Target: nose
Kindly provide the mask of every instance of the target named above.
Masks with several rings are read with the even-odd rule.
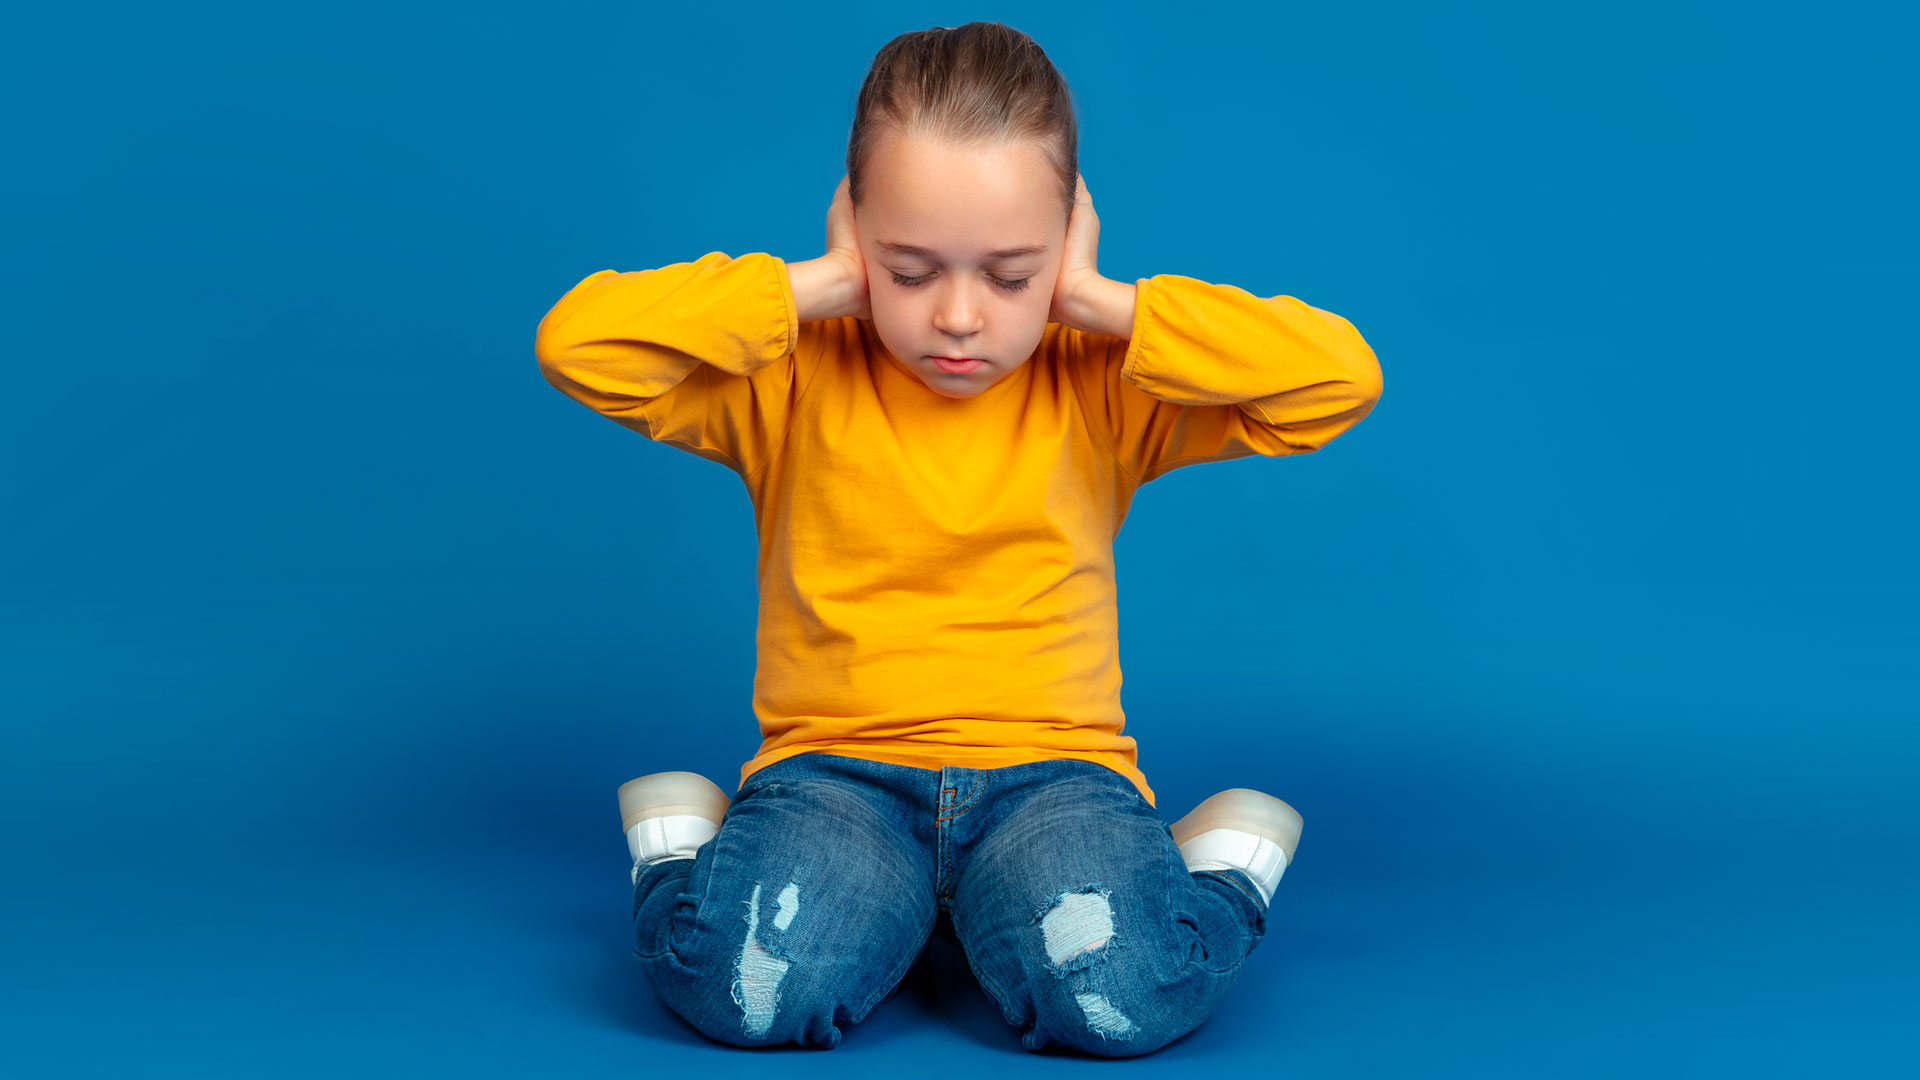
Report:
[[[980,305],[967,284],[957,283],[945,288],[939,297],[934,317],[935,326],[942,332],[957,339],[969,338],[980,330]]]

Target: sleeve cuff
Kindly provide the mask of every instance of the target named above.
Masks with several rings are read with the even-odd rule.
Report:
[[[779,356],[784,356],[793,351],[798,341],[799,323],[797,316],[797,304],[794,297],[790,275],[786,261],[778,256],[768,255],[775,266],[783,308],[786,318],[786,336]]]
[[[1121,378],[1129,382],[1135,382],[1138,362],[1144,350],[1144,336],[1152,278],[1144,277],[1135,280],[1136,291],[1134,313],[1127,345],[1119,373]]]

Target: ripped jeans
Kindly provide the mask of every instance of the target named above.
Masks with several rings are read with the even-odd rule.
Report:
[[[914,768],[823,753],[804,753],[755,771],[735,793],[718,833],[695,856],[640,866],[633,890],[634,954],[662,1001],[709,1038],[737,1046],[838,1046],[843,1024],[857,1023],[896,989],[938,932],[962,950],[972,971],[1030,1051],[1057,1044],[1110,1058],[1148,1053],[1195,1029],[1212,1013],[1265,933],[1265,909],[1251,880],[1239,871],[1187,870],[1167,825],[1127,778],[1092,761],[1050,760],[996,768]]]

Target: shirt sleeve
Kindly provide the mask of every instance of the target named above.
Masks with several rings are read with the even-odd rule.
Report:
[[[1367,416],[1382,393],[1383,377],[1373,350],[1348,320],[1287,295],[1262,298],[1236,286],[1209,283],[1180,275],[1163,274],[1137,280],[1134,318],[1128,340],[1085,334],[1081,370],[1099,382],[1090,396],[1122,467],[1141,485],[1181,466],[1258,455],[1273,457],[1315,452]]]
[[[799,322],[785,261],[763,252],[733,257],[716,250],[692,261],[633,271],[600,270],[586,277],[561,297],[542,319],[536,331],[535,351],[541,373],[557,390],[612,420],[653,439],[728,466],[746,480],[767,463],[784,439],[793,404],[803,386],[797,372],[808,338]]]

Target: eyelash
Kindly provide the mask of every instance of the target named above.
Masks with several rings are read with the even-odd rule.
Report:
[[[1016,292],[1028,287],[1029,279],[1008,280],[989,275],[990,280],[995,282],[1008,292]],[[891,272],[895,282],[903,286],[914,287],[924,283],[932,274],[925,274],[914,277],[905,276],[897,272]]]

